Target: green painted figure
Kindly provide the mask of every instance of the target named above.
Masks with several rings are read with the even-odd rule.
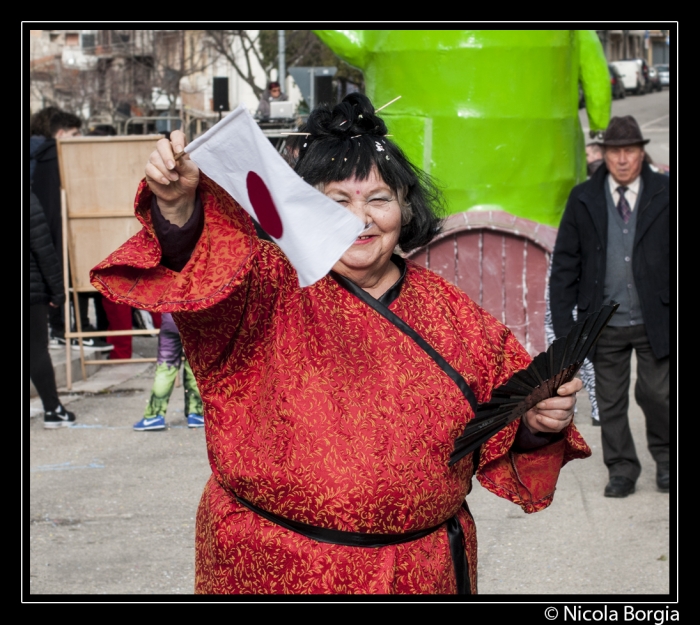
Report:
[[[547,225],[558,226],[570,189],[586,178],[585,142],[578,115],[579,80],[583,86],[590,128],[595,131],[607,128],[611,105],[610,78],[603,50],[595,30],[316,30],[316,34],[341,58],[364,72],[367,94],[378,109],[398,96],[402,97],[381,111],[390,132],[411,160],[433,175],[444,189],[450,214],[470,210],[500,210]]]

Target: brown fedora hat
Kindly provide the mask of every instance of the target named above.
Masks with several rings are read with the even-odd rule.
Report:
[[[648,143],[651,139],[644,139],[638,124],[632,115],[618,117],[612,117],[608,126],[604,133],[600,144],[605,147],[634,145]]]

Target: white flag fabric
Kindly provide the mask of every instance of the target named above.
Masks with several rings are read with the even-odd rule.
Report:
[[[331,200],[300,178],[275,149],[246,109],[241,105],[192,142],[184,149],[200,169],[229,193],[262,227],[277,243],[296,270],[301,287],[309,286],[326,275],[364,229],[364,223],[346,208]]]

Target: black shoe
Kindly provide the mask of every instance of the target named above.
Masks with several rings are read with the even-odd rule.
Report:
[[[621,476],[612,476],[605,488],[604,495],[607,497],[615,497],[619,498],[626,497],[635,492],[635,482],[628,478]]]
[[[94,351],[109,351],[113,349],[114,345],[108,343],[103,339],[98,337],[82,338],[83,349]],[[79,339],[71,339],[71,345],[72,349],[80,350],[80,346]]]
[[[600,427],[601,424],[599,419],[592,418],[592,425],[595,426]]]
[[[76,418],[74,413],[66,410],[60,403],[58,407],[55,411],[47,411],[44,415],[44,429],[54,429],[62,427],[69,427],[74,423]]]
[[[668,493],[670,489],[670,465],[668,461],[664,462],[658,462],[657,464],[656,479],[657,487],[659,491],[664,493]]]

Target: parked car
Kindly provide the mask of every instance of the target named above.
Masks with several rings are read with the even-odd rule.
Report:
[[[625,97],[626,93],[622,78],[617,68],[613,65],[609,64],[608,66],[610,75],[612,96],[613,99],[621,99]]]
[[[669,86],[669,68],[668,64],[657,64],[653,66],[657,71],[659,75],[660,83],[662,87]]]
[[[650,90],[655,91],[661,91],[662,87],[658,71],[655,67],[651,66],[653,67],[649,67],[649,72]]]
[[[619,71],[621,77],[627,93],[633,93],[637,95],[647,93],[649,89],[648,76],[648,67],[642,59],[630,60],[614,61],[610,63]],[[644,71],[645,65],[647,69]]]

